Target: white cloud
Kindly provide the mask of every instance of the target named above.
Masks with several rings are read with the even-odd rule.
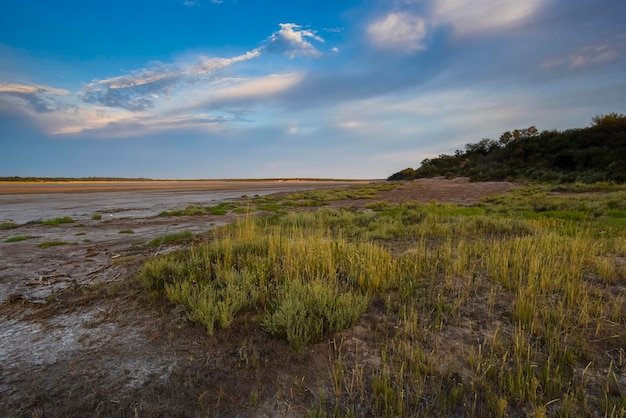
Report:
[[[370,40],[377,46],[382,48],[399,49],[411,52],[424,49],[424,42],[427,32],[425,19],[405,12],[394,12],[389,14],[382,19],[375,22],[370,25],[367,30]]]
[[[311,40],[321,42],[325,41],[312,31],[304,29],[299,25],[291,23],[280,23],[280,30],[271,35],[269,42],[266,48],[271,51],[277,51],[286,53],[291,58],[300,55],[318,57],[322,55],[312,44]]]
[[[325,42],[313,32],[293,23],[280,24],[280,30],[272,34],[267,44],[238,56],[227,58],[198,56],[192,64],[179,62],[163,64],[156,63],[146,68],[137,70],[124,75],[100,80],[95,80],[85,86],[77,95],[85,103],[113,108],[124,109],[135,112],[142,112],[154,107],[162,96],[170,98],[174,90],[192,83],[211,81],[216,77],[216,72],[234,64],[260,57],[263,53],[275,51],[286,54],[292,58],[299,55],[306,55],[316,57],[322,54],[313,46],[312,41]],[[270,82],[267,88],[271,89],[276,87],[276,83]],[[197,4],[190,0],[188,6]]]
[[[126,75],[94,81],[85,86],[78,96],[85,102],[104,106],[121,108],[133,111],[144,111],[154,106],[156,99],[163,95],[168,97],[172,91],[182,83],[194,81],[198,78],[210,75],[216,71],[237,63],[255,58],[260,55],[260,50],[256,49],[242,55],[229,58],[211,58],[203,56],[199,56],[196,63],[191,65],[169,64],[156,64],[149,68],[139,70]]]
[[[509,0],[433,0],[432,8],[433,18],[436,23],[451,24],[458,35],[469,35],[483,32],[496,31],[512,27],[521,23],[532,17],[547,0],[525,0],[521,1]]]
[[[88,132],[95,136],[113,137],[134,136],[177,129],[194,129],[214,132],[224,127],[226,123],[232,123],[243,120],[246,114],[245,110],[230,109],[231,106],[244,108],[256,101],[269,99],[274,95],[293,87],[303,79],[302,75],[294,73],[288,74],[275,74],[252,79],[240,78],[225,78],[203,85],[201,89],[196,85],[189,85],[181,88],[171,100],[157,103],[153,108],[141,111],[89,103],[47,113],[39,112],[33,116],[43,128],[52,134],[72,134]],[[28,89],[20,87],[9,87],[5,85],[0,88],[9,91]]]

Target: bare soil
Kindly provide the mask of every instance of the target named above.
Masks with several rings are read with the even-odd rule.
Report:
[[[201,232],[233,220],[233,216],[215,216],[97,220],[56,226],[28,225],[0,232],[0,242],[11,236],[23,235],[32,237],[20,242],[0,244],[0,416],[166,416],[283,417],[300,416],[323,395],[333,396],[329,375],[329,358],[339,352],[331,340],[342,341],[341,352],[367,365],[379,362],[375,332],[384,314],[383,304],[377,300],[353,328],[296,353],[284,342],[270,336],[253,325],[253,318],[241,318],[231,328],[208,335],[203,328],[189,321],[181,309],[162,300],[154,300],[144,294],[133,278],[143,262],[156,252],[141,245],[153,237],[182,230]],[[506,192],[517,185],[505,182],[471,183],[464,179],[423,179],[406,183],[394,190],[380,193],[377,199],[391,202],[432,201],[472,204],[485,195]],[[361,207],[373,200],[336,201],[333,206]],[[71,243],[42,249],[36,245],[53,239]],[[122,230],[134,230],[123,235]]]

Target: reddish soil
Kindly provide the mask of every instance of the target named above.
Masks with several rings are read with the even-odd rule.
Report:
[[[197,232],[209,229],[212,225],[231,221],[233,217],[204,216],[166,218],[120,219],[45,227],[40,225],[27,225],[8,231],[0,231],[0,242],[9,236],[26,235],[34,237],[24,241],[0,244],[3,261],[0,270],[0,416],[223,416],[227,417],[300,416],[324,394],[327,398],[333,396],[329,375],[329,357],[336,355],[337,349],[330,341],[342,341],[342,355],[351,358],[357,350],[362,364],[376,364],[379,360],[373,331],[377,328],[384,308],[376,302],[353,328],[296,353],[285,343],[259,330],[250,318],[242,318],[229,330],[220,330],[210,337],[202,328],[188,321],[180,308],[144,295],[133,277],[143,261],[154,255],[154,251],[137,244],[157,235],[187,229]],[[485,195],[505,192],[516,186],[511,183],[471,183],[464,179],[429,179],[409,182],[394,190],[380,193],[377,199],[391,202],[432,201],[472,204]],[[36,245],[49,240],[61,240],[76,243],[42,249]],[[334,203],[342,206],[360,207],[373,200],[352,200]],[[119,234],[130,228],[135,234]]]

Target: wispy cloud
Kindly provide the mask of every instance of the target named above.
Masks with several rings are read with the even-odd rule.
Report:
[[[427,32],[425,19],[406,12],[394,12],[388,14],[383,18],[372,23],[367,30],[370,40],[377,46],[381,48],[387,48],[401,50],[409,52],[425,49],[424,42]]]
[[[202,4],[200,0],[184,0],[183,3],[184,6],[190,7],[194,7],[201,6]],[[224,0],[210,0],[210,3],[216,4],[220,4],[224,3]]]
[[[602,41],[598,43],[584,46],[575,51],[564,56],[543,61],[542,68],[549,71],[576,71],[597,65],[611,62],[616,60],[626,54],[626,35],[622,34],[614,39]]]
[[[154,133],[176,129],[192,129],[206,131],[217,131],[224,124],[234,119],[223,115],[193,115],[189,114],[171,115],[143,115],[127,114],[119,117],[108,117],[92,115],[92,119],[82,118],[77,125],[67,125],[60,128],[55,134],[65,134],[86,133],[98,137],[104,137],[108,138],[145,136]]]
[[[248,80],[243,80],[234,85],[228,86],[224,88],[214,90],[211,94],[208,103],[213,103],[222,105],[234,102],[242,102],[247,103],[255,99],[269,99],[271,96],[289,89],[300,83],[303,79],[302,74],[293,73],[288,74],[275,74]]]
[[[180,83],[191,82],[210,75],[216,71],[236,63],[258,57],[260,53],[258,49],[242,55],[229,58],[212,58],[200,56],[195,64],[190,65],[164,64],[156,64],[149,68],[136,71],[130,74],[107,79],[94,81],[85,86],[78,96],[85,102],[104,106],[121,108],[133,111],[144,111],[155,106],[156,101],[162,96],[168,96]]]
[[[145,111],[153,107],[163,97],[170,97],[175,89],[182,85],[204,81],[211,81],[216,72],[237,63],[257,58],[266,52],[280,52],[292,58],[299,56],[319,57],[323,54],[313,45],[311,41],[324,42],[324,40],[313,32],[293,23],[280,23],[280,29],[271,35],[266,45],[260,47],[241,55],[229,58],[199,56],[194,64],[170,63],[156,63],[147,68],[137,70],[125,75],[99,80],[95,80],[88,84],[78,93],[78,97],[86,103],[138,112]]]
[[[513,27],[524,22],[537,13],[542,5],[548,2],[548,0],[527,0],[521,1],[499,0],[433,0],[432,7],[432,17],[435,23],[451,25],[456,33],[462,36],[501,30]]]
[[[43,113],[52,112],[65,105],[59,102],[55,96],[65,96],[70,93],[66,90],[40,85],[30,85],[11,83],[0,84],[0,95],[7,96],[19,100],[21,104],[25,104],[28,108],[38,113]]]

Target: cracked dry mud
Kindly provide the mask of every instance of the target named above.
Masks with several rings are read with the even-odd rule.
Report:
[[[0,232],[0,242],[14,235],[31,236],[28,240],[0,245],[0,415],[7,416],[204,416],[208,413],[213,416],[302,416],[321,393],[332,393],[328,376],[328,358],[336,348],[323,341],[296,353],[285,342],[273,338],[241,318],[232,327],[209,336],[203,328],[188,321],[180,308],[164,302],[148,301],[132,278],[143,261],[153,255],[154,250],[139,244],[166,233],[188,230],[198,233],[233,220],[231,215],[165,218],[150,217],[91,220],[51,227],[28,225]],[[392,202],[433,200],[471,204],[484,195],[504,192],[516,186],[510,183],[469,183],[465,180],[430,179],[410,182],[397,189],[379,194],[378,199]],[[375,303],[351,329],[339,334],[343,343],[343,350],[365,364],[378,364],[377,343],[372,337],[384,311],[380,303]],[[372,200],[334,202],[333,206],[361,207]],[[41,248],[36,244],[53,240],[67,241],[74,244]],[[131,228],[134,234],[119,234]]]

